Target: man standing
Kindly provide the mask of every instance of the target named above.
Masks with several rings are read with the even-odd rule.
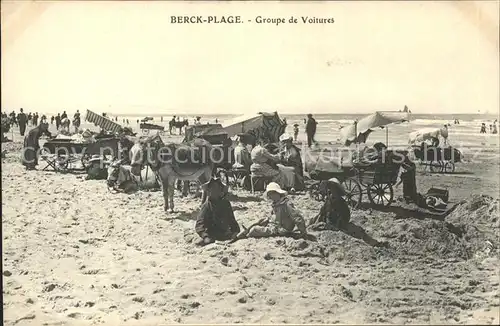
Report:
[[[20,135],[23,136],[24,136],[26,128],[26,125],[28,121],[28,117],[26,115],[23,111],[23,107],[22,109],[21,107],[20,112],[17,117],[17,120],[19,125]]]
[[[61,114],[60,116],[59,112],[55,118],[56,126],[56,128],[58,131],[61,124]]]
[[[48,130],[48,124],[43,118],[40,125],[32,129],[24,139],[24,147],[22,155],[22,163],[26,168],[28,170],[34,170],[38,162],[39,148],[40,150],[39,139],[44,133],[50,137],[52,136]]]
[[[39,116],[37,111],[33,116],[33,124],[34,126],[38,126],[38,122]]]
[[[317,122],[316,121],[313,117],[312,114],[308,114],[307,117],[306,128],[307,140],[309,149],[313,143],[315,143],[314,137],[316,133]]]
[[[74,114],[74,118],[73,123],[75,129],[75,133],[77,133],[80,125],[81,123],[79,110],[76,110],[78,111]]]

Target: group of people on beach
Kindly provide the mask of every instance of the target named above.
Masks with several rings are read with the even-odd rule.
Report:
[[[19,127],[19,129],[21,136],[24,136],[25,131],[27,126],[37,126],[40,117],[38,112],[33,113],[29,112],[28,114],[24,113],[23,107],[18,114],[13,110],[8,116],[6,113],[2,113],[2,118],[9,118],[11,127],[15,125]],[[42,121],[45,117],[45,115],[42,115]]]
[[[268,137],[264,136],[255,141],[251,135],[243,133],[238,135],[238,143],[234,150],[234,158],[233,171],[244,171],[246,175],[253,175],[267,179],[278,184],[285,189],[294,190],[301,190],[304,188],[303,165],[299,148],[293,142],[293,137],[288,134],[284,134],[280,137],[281,149],[277,151],[277,148],[272,145]],[[243,179],[243,183],[251,180]]]
[[[8,118],[11,126],[15,126],[19,127],[20,136],[24,136],[26,131],[26,127],[30,126],[37,127],[43,122],[49,123],[47,117],[45,114],[40,117],[39,112],[25,114],[23,107],[22,109],[21,107],[18,114],[14,110],[10,114],[2,113],[2,118]],[[63,113],[59,113],[55,116],[50,116],[50,123],[51,125],[55,123],[57,131],[61,128],[63,132],[65,131],[69,134],[69,129],[71,122],[65,110]],[[78,109],[73,117],[73,123],[72,121],[76,133],[81,125],[81,117]]]
[[[247,237],[289,236],[303,238],[308,238],[307,227],[337,229],[360,239],[373,246],[386,246],[387,243],[378,241],[372,238],[360,227],[350,222],[351,211],[345,197],[346,193],[338,179],[332,178],[327,181],[327,196],[318,214],[310,219],[307,226],[303,213],[295,207],[288,194],[305,189],[303,162],[300,149],[294,144],[295,137],[285,133],[280,136],[278,147],[270,142],[269,135],[264,134],[255,140],[251,134],[241,132],[238,136],[234,154],[233,171],[245,171],[247,176],[251,175],[267,179],[264,196],[270,202],[273,217],[260,219],[248,228],[241,228],[237,222],[230,202],[227,196],[229,187],[220,179],[214,176],[202,186],[209,197],[202,205],[196,221],[195,229],[200,238],[198,245],[205,245],[218,241],[234,241]],[[52,136],[48,130],[49,124],[46,117],[42,116],[40,123],[25,136],[23,164],[29,170],[35,169],[38,162],[39,139],[43,135]],[[422,206],[427,205],[427,198],[419,194],[416,189],[415,172],[416,166],[406,155],[401,166],[400,184],[402,181],[404,198],[407,202],[412,201]],[[387,147],[380,142],[373,146],[374,157],[367,157],[372,161],[378,161],[387,152]],[[122,145],[125,149],[135,145],[130,139],[127,144]],[[308,145],[314,143],[314,133],[308,133],[311,139]],[[310,125],[317,125],[311,115]],[[130,127],[123,128],[132,134]],[[64,111],[61,117],[68,118]]]
[[[272,182],[268,184],[264,193],[264,198],[270,202],[272,213],[271,217],[263,217],[249,227],[242,230],[237,222],[230,202],[227,198],[228,188],[219,178],[213,178],[202,186],[208,195],[207,200],[203,204],[196,220],[195,230],[201,239],[196,243],[202,246],[219,241],[234,241],[245,238],[257,238],[283,236],[296,238],[311,239],[307,231],[306,219],[301,211],[295,207],[287,192],[276,183]],[[319,213],[310,220],[309,227],[316,229],[320,228],[327,229],[337,229],[364,241],[371,246],[380,247],[387,247],[388,243],[375,240],[360,227],[350,221],[351,213],[348,205],[344,198],[345,191],[337,179],[333,178],[328,181],[328,196]]]
[[[489,126],[489,132],[492,134],[497,134],[498,132],[497,127],[497,123],[498,125],[496,118],[492,125],[491,123]],[[480,133],[487,133],[487,130],[486,123],[482,123],[480,131]]]

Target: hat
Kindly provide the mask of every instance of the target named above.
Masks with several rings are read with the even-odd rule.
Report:
[[[209,181],[203,184],[202,185],[202,189],[205,191],[209,190],[213,185],[217,184],[221,186],[223,194],[224,193],[226,193],[228,189],[228,186],[222,182],[223,181],[219,178],[216,178],[212,177]]]
[[[87,138],[92,136],[92,134],[90,130],[89,129],[85,129],[82,134],[83,137]]]
[[[279,142],[292,141],[293,139],[293,138],[290,134],[284,133],[286,134],[281,135],[279,139],[281,141]]]
[[[296,127],[300,125],[299,124],[296,123],[292,126]]]
[[[126,134],[131,135],[133,136],[137,134],[135,133],[134,133],[131,127],[124,127],[122,130],[123,133]]]
[[[327,180],[328,184],[328,185],[330,188],[331,189],[335,189],[340,196],[344,196],[346,193],[346,192],[343,186],[337,178],[332,178]]]
[[[266,186],[266,189],[264,193],[264,197],[267,197],[268,193],[271,192],[276,192],[280,194],[286,195],[288,191],[282,190],[278,183],[272,182]]]
[[[89,161],[90,163],[98,161],[101,161],[102,157],[99,155],[92,155],[91,159]]]

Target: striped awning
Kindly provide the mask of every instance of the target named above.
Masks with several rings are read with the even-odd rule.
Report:
[[[263,136],[267,137],[272,142],[278,142],[280,137],[285,131],[287,125],[279,116],[277,112],[268,113],[264,112],[261,112],[256,114],[246,115],[239,117],[225,123],[224,129],[228,134],[229,138],[240,133],[246,133],[251,135],[257,139]]]
[[[85,120],[101,128],[106,131],[113,132],[119,132],[123,129],[121,125],[103,116],[93,112],[89,110],[87,110],[86,116]]]

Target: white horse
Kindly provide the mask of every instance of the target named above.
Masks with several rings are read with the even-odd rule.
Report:
[[[181,151],[188,151],[192,154],[196,150],[211,150],[211,144],[205,144],[200,147],[171,144],[165,145],[158,135],[149,138],[142,144],[137,143],[130,149],[132,172],[139,171],[141,167],[147,164],[157,173],[162,184],[165,211],[169,210],[173,213],[174,207],[173,197],[175,188],[176,180],[180,180],[185,181],[185,185],[190,181],[197,181],[202,184],[208,182],[213,175],[214,165],[212,162],[196,162],[188,161],[181,163],[175,161],[179,159],[178,153]],[[202,204],[207,199],[206,193],[202,189]],[[187,190],[185,186],[183,190]],[[209,157],[210,155],[204,156]]]

